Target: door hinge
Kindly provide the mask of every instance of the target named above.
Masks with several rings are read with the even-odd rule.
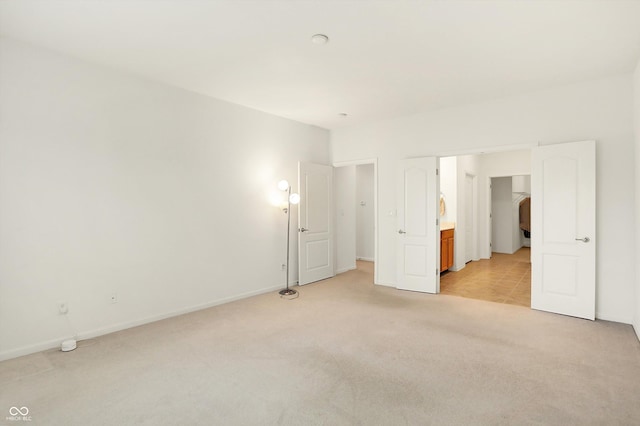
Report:
[[[436,168],[436,174],[438,177],[439,173],[439,169]]]
[[[437,267],[436,269],[436,275],[440,274],[439,273],[439,269]]]
[[[437,217],[436,221],[436,225],[439,225],[439,220]]]

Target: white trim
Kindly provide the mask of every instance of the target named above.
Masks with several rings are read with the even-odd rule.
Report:
[[[371,262],[375,262],[375,259],[374,258],[360,257],[356,257],[356,260],[366,261]]]
[[[355,165],[377,164],[378,159],[376,158],[369,158],[371,159],[352,160],[348,161],[344,161],[333,163],[333,167],[341,167]]]
[[[633,325],[633,321],[630,318],[618,316],[604,315],[604,316],[600,313],[596,311],[595,317],[597,320],[601,320],[614,322]],[[638,337],[640,338],[640,334]]]
[[[540,145],[538,141],[535,143],[530,143],[513,145],[497,146],[482,148],[451,151],[438,152],[431,155],[439,157],[448,157],[455,156],[474,155],[487,154],[500,152],[519,151],[529,150]]]
[[[374,165],[374,261],[374,284],[381,285],[387,285],[379,282],[378,273],[379,245],[379,226],[378,219],[379,221],[378,208],[378,192],[379,188],[378,183],[378,157],[372,158],[337,162],[333,163],[333,167],[342,167],[346,166],[372,164]]]
[[[25,346],[19,348],[1,352],[0,355],[0,361],[3,361],[39,352],[47,350],[58,347],[60,347],[61,343],[65,340],[75,338],[70,334],[64,336],[57,339],[53,339],[38,343],[33,345]]]
[[[464,171],[465,178],[470,177],[472,181],[472,208],[473,206],[472,217],[473,228],[471,246],[471,261],[479,261],[481,258],[478,248],[478,239],[479,217],[479,189],[478,185],[480,180],[478,175],[465,170]],[[464,263],[465,265],[467,262],[465,252]],[[465,244],[469,243],[465,239]],[[468,208],[465,204],[465,210]],[[465,186],[465,192],[466,190],[466,184]],[[467,232],[465,228],[465,233]]]
[[[355,266],[351,266],[349,267],[341,268],[336,271],[336,275],[344,273],[352,270],[356,270],[358,268]]]
[[[219,305],[254,296],[271,292],[282,289],[283,285],[277,285],[268,288],[242,293],[238,295],[224,298],[209,302],[188,307],[164,314],[154,315],[144,318],[125,322],[105,327],[78,333],[75,338],[79,341],[97,337],[119,331],[173,317],[205,309]],[[57,339],[53,339],[35,344],[0,352],[0,361],[2,361],[59,347],[62,341],[75,337],[71,335],[65,335]]]

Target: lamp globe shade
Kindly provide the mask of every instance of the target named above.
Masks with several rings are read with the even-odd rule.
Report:
[[[289,184],[287,180],[281,180],[278,184],[278,188],[283,191],[289,189]]]

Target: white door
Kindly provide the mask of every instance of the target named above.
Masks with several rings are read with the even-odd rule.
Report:
[[[298,178],[298,185],[301,199],[298,211],[299,284],[302,285],[321,280],[333,276],[334,269],[333,262],[333,219],[332,210],[333,168],[329,166],[307,163],[299,163]]]
[[[397,288],[400,289],[433,293],[438,293],[440,289],[439,265],[440,255],[440,228],[437,222],[439,209],[439,177],[437,173],[439,163],[439,159],[434,157],[401,160],[398,177],[397,222]]]
[[[595,141],[589,141],[537,147],[532,150],[531,201],[531,243],[532,279],[531,298],[532,308],[557,313],[594,320],[595,316],[595,260],[596,244],[595,201]]]

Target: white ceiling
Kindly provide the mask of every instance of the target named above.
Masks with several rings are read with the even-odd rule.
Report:
[[[70,0],[64,1],[0,0],[0,33],[91,61],[298,121],[332,129],[453,105],[500,97],[632,71],[640,55],[640,1],[476,1],[256,0],[210,1],[186,0]],[[309,38],[318,32],[330,36],[328,45],[314,45]],[[339,116],[342,111],[350,115],[346,118]]]

